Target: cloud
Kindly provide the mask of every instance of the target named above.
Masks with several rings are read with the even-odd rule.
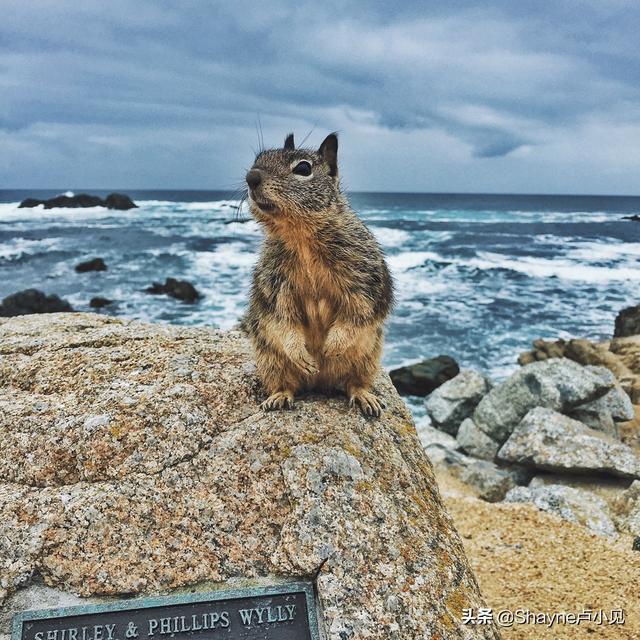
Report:
[[[0,29],[0,95],[1,183],[13,186],[63,186],[55,183],[119,186],[224,187],[235,181],[248,163],[257,139],[255,124],[259,117],[268,141],[280,142],[282,134],[294,128],[299,137],[310,130],[341,130],[347,143],[370,151],[375,157],[389,155],[382,142],[405,146],[428,171],[409,184],[400,153],[391,165],[370,160],[370,171],[346,165],[343,175],[354,174],[356,188],[438,189],[479,190],[520,184],[524,175],[532,183],[525,191],[564,189],[558,182],[566,158],[577,164],[572,175],[565,177],[566,189],[575,189],[573,174],[583,176],[585,191],[600,183],[610,161],[618,168],[610,188],[636,191],[633,162],[640,119],[640,56],[633,27],[640,11],[630,4],[585,2],[578,13],[570,0],[544,4],[528,1],[430,3],[407,2],[395,7],[386,2],[293,2],[281,0],[272,3],[127,0],[74,2],[37,0],[27,3],[9,0]],[[361,154],[345,152],[342,162],[368,162]],[[502,161],[511,163],[499,181],[493,173]],[[409,144],[407,137],[424,142],[424,151]],[[434,152],[445,171],[433,171]],[[548,161],[556,172],[550,176],[543,169]]]

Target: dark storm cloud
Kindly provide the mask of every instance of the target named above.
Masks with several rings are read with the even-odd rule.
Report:
[[[240,175],[256,142],[255,121],[259,117],[269,143],[293,127],[297,131],[340,129],[350,139],[352,171],[357,188],[409,188],[402,158],[388,150],[410,136],[423,146],[411,148],[412,160],[422,162],[440,182],[417,184],[412,188],[482,188],[503,188],[494,176],[500,162],[511,161],[514,189],[538,168],[541,189],[564,189],[554,182],[561,167],[578,162],[571,179],[593,184],[588,176],[608,173],[611,189],[630,189],[640,127],[640,56],[636,42],[640,13],[631,2],[506,2],[393,3],[383,2],[162,2],[147,0],[5,2],[0,32],[0,175],[2,183],[20,186],[91,184],[143,186],[226,186]],[[383,169],[363,171],[359,165],[383,166],[368,159],[364,151],[388,157]],[[469,185],[447,179],[461,172],[473,180]],[[440,167],[432,166],[436,154]]]

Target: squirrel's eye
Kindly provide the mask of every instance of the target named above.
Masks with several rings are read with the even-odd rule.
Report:
[[[293,173],[298,175],[305,176],[310,176],[312,172],[312,166],[308,161],[304,160],[298,163],[293,169]]]

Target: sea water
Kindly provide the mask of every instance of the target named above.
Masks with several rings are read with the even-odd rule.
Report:
[[[580,337],[598,340],[610,337],[616,313],[625,306],[640,303],[640,224],[621,217],[640,213],[640,197],[625,197],[354,193],[349,197],[354,208],[371,229],[385,251],[395,281],[397,302],[387,326],[384,367],[391,368],[441,354],[451,355],[463,366],[481,370],[498,381],[515,369],[518,353],[529,348],[532,340]],[[151,321],[230,328],[238,321],[246,304],[252,270],[263,234],[246,210],[239,215],[232,193],[207,191],[128,191],[140,207],[126,212],[103,209],[18,209],[18,202],[25,197],[51,197],[61,192],[0,191],[0,298],[31,286],[67,299],[78,310],[88,310],[91,297],[100,296],[117,301],[103,313]],[[191,281],[205,297],[194,306],[143,291],[154,281],[163,282],[167,276]],[[76,263],[99,255],[109,267],[107,272],[76,274]],[[409,399],[417,419],[424,416],[422,400]]]

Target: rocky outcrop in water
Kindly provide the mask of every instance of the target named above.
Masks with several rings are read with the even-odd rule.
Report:
[[[425,396],[447,381],[457,376],[460,370],[456,361],[449,356],[442,355],[414,364],[392,370],[389,374],[394,385],[400,394],[408,395]]]
[[[66,195],[60,195],[50,199],[42,200],[31,198],[27,198],[20,203],[19,208],[32,208],[43,205],[45,209],[60,208],[76,208],[105,207],[109,209],[126,210],[138,207],[127,195],[116,193],[111,193],[104,200],[98,196],[93,196],[88,194]]]
[[[200,299],[201,295],[191,283],[187,281],[179,280],[172,278],[167,278],[164,284],[154,282],[151,286],[146,289],[147,293],[155,295],[166,295],[188,303],[193,303]]]
[[[102,258],[97,257],[90,260],[86,261],[80,263],[75,266],[75,271],[78,273],[83,273],[95,271],[107,271],[107,266]]]
[[[640,335],[640,305],[636,305],[622,310],[617,315],[615,320],[614,337],[627,337],[635,335]]]
[[[74,310],[67,301],[54,294],[48,295],[36,289],[28,289],[10,295],[4,298],[0,306],[0,317],[10,317],[22,315],[63,312],[71,312]]]
[[[485,607],[453,524],[443,506],[428,458],[420,445],[410,414],[384,373],[376,379],[375,390],[388,406],[381,419],[367,419],[349,407],[345,397],[313,395],[300,399],[294,410],[267,414],[258,409],[264,395],[255,375],[250,344],[241,333],[121,321],[88,313],[0,320],[0,602],[8,617],[27,601],[68,602],[77,594],[91,602],[95,597],[167,592],[183,587],[211,589],[242,580],[311,578],[315,582],[327,640],[358,638],[408,640],[500,637],[493,625],[464,625],[463,609]]]

